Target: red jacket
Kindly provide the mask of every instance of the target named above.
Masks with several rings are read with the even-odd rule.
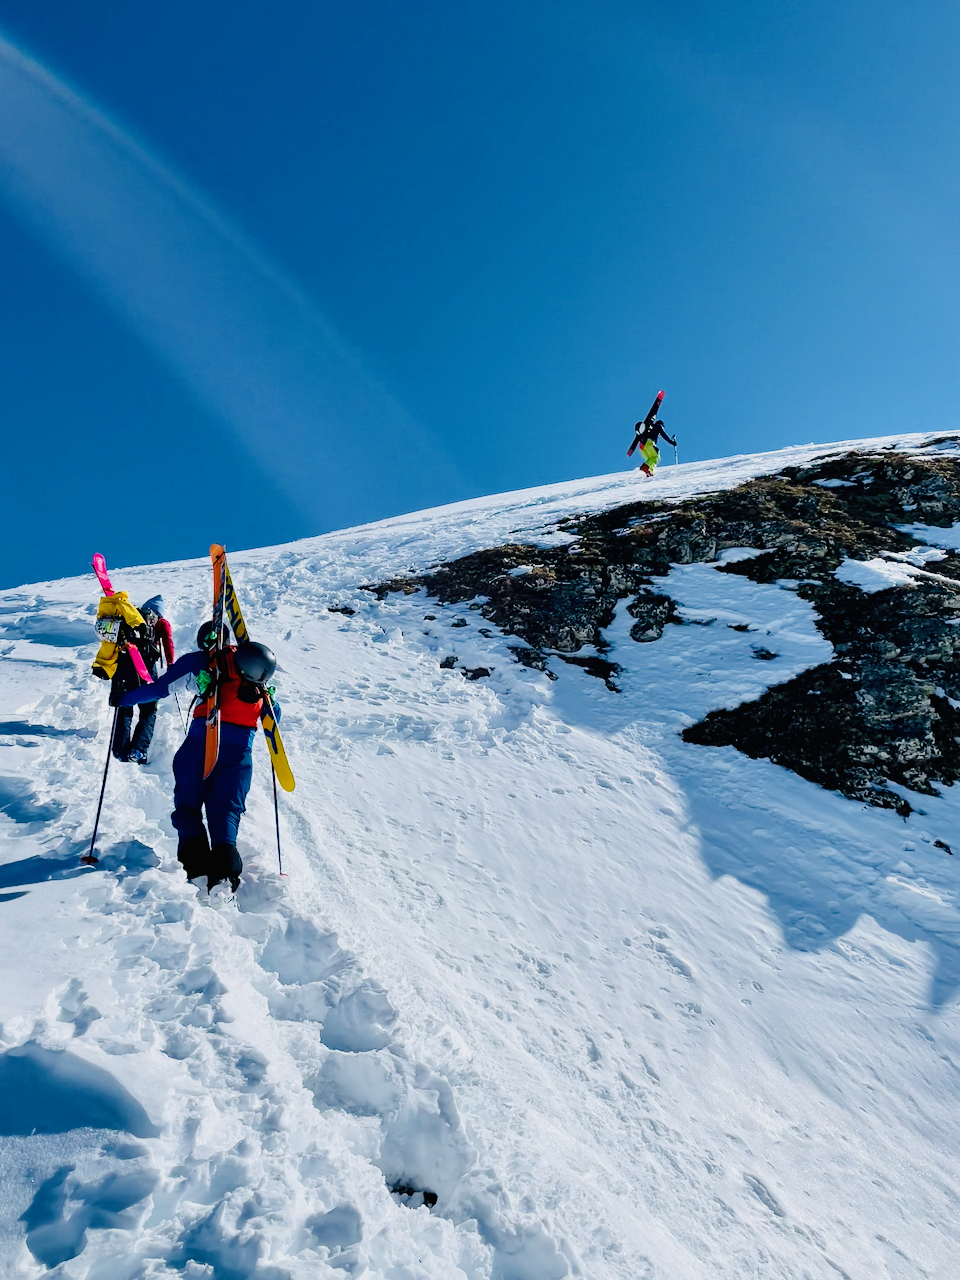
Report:
[[[170,624],[166,618],[160,617],[154,627],[154,636],[161,642],[167,666],[173,665],[175,658],[174,644]]]

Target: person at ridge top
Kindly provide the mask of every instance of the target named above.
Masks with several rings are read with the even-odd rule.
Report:
[[[635,429],[639,436],[638,444],[644,461],[640,468],[647,476],[652,476],[653,470],[659,461],[659,452],[656,447],[657,440],[663,437],[671,446],[676,447],[676,439],[669,436],[665,431],[663,421],[658,418],[648,427],[644,429],[643,422],[636,423]]]
[[[122,705],[131,706],[148,698],[166,698],[173,683],[185,676],[194,675],[199,695],[190,728],[174,759],[174,810],[171,817],[179,839],[177,855],[190,881],[206,875],[208,891],[226,879],[236,892],[243,866],[235,841],[252,778],[252,748],[267,682],[277,667],[275,659],[268,647],[250,641],[216,650],[216,631],[211,620],[200,627],[197,636],[198,649],[180,657],[155,684],[127,692]],[[220,703],[220,743],[217,764],[205,780],[205,719],[218,684]],[[279,720],[279,707],[273,706]]]
[[[157,707],[156,699],[139,702],[139,719],[132,735],[133,709],[122,701],[128,691],[140,687],[141,682],[127,649],[123,647],[118,655],[116,669],[111,681],[109,705],[119,708],[111,750],[118,761],[146,764],[155,726]],[[145,625],[132,629],[129,642],[135,644],[151,677],[156,679],[159,661],[162,655],[168,667],[174,662],[175,654],[170,624],[163,615],[163,598],[158,594],[147,601],[139,610]]]

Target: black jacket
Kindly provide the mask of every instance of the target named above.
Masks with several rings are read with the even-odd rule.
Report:
[[[642,421],[636,424],[636,430],[639,435],[640,443],[644,444],[651,441],[655,444],[659,438],[663,438],[672,446],[676,447],[676,439],[671,437],[665,432],[663,422],[658,418],[650,427],[644,428]]]

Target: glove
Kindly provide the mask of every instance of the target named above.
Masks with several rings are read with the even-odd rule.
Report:
[[[272,702],[276,692],[276,687],[271,685],[266,688],[266,692]]]
[[[215,677],[213,673],[208,670],[201,670],[195,677],[198,695],[201,699],[205,698],[215,684]]]

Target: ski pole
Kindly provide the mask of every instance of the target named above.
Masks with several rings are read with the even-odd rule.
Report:
[[[273,786],[273,793],[275,812],[276,830],[279,873],[281,877],[286,878],[282,870],[282,859],[279,818],[279,814],[276,771],[271,760],[271,767]]]
[[[90,847],[87,854],[80,860],[89,865],[97,864],[98,860],[94,854],[94,850],[105,792],[107,778],[120,706],[119,704],[115,709],[111,730],[108,742],[108,748],[100,795]]]
[[[675,465],[679,465],[678,446],[674,445],[675,451]]]
[[[176,703],[184,734],[185,736],[187,732],[187,726],[179,700],[177,691],[175,689],[174,694]]]

